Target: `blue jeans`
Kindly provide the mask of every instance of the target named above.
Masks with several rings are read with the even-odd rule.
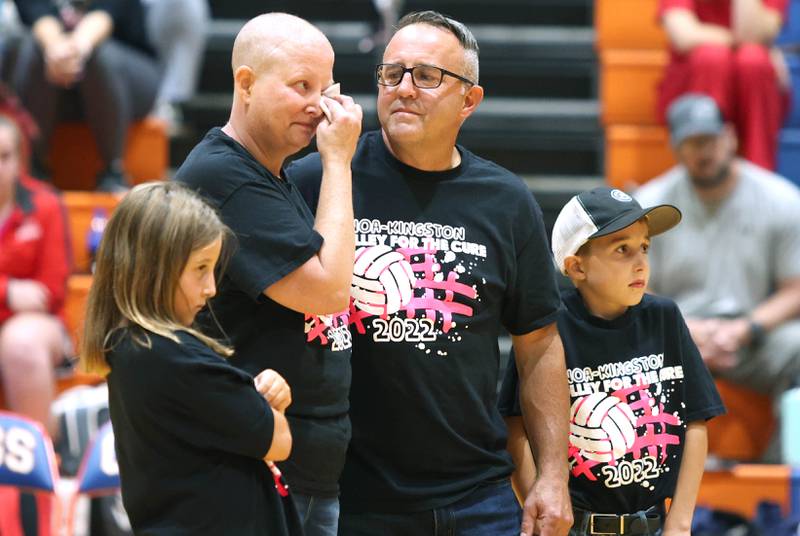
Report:
[[[342,514],[340,521],[339,536],[495,536],[516,536],[520,535],[521,519],[521,511],[508,479],[483,484],[467,496],[452,504],[432,510],[404,513],[374,513]]]
[[[339,515],[339,501],[337,497],[319,497],[304,495],[293,493],[292,496],[300,518],[304,531],[305,536],[336,536],[337,534]]]

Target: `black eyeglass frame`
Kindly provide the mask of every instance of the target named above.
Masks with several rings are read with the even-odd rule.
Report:
[[[406,67],[402,64],[390,63],[383,63],[376,65],[375,72],[377,84],[388,87],[395,87],[400,85],[407,72],[411,74],[412,85],[420,89],[434,89],[440,87],[445,74],[463,82],[475,87],[476,83],[462,76],[455,73],[434,65],[422,64],[411,67]],[[419,87],[414,78],[413,71],[420,67],[437,69],[440,73],[439,83],[434,86],[426,87]],[[395,66],[402,69],[402,73],[398,79],[397,83],[393,84],[381,82],[380,71],[383,66]]]

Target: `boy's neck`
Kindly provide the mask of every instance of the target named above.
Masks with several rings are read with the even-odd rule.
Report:
[[[587,311],[593,316],[608,321],[614,320],[625,314],[630,306],[625,305],[608,303],[608,300],[596,295],[584,286],[580,284],[577,288],[578,293]]]

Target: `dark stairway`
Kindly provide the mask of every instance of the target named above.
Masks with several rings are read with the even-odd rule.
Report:
[[[596,95],[597,64],[593,45],[592,0],[581,0],[407,0],[403,11],[434,9],[468,24],[480,43],[481,81],[487,96],[476,114],[465,123],[458,140],[473,151],[522,175],[544,209],[548,228],[562,206],[575,192],[601,183],[602,140]],[[172,141],[172,165],[177,168],[193,145],[209,127],[223,124],[227,118],[231,95],[230,51],[236,33],[245,20],[262,12],[278,10],[294,13],[316,23],[330,39],[336,52],[335,78],[362,106],[365,113],[365,130],[377,128],[373,67],[382,51],[367,53],[359,51],[358,42],[373,33],[378,21],[371,0],[278,0],[257,2],[252,0],[211,0],[212,24],[198,94],[186,107],[185,112],[190,131]]]

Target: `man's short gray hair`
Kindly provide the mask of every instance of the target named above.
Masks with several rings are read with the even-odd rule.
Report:
[[[429,10],[409,13],[398,20],[397,30],[416,24],[425,24],[446,30],[455,36],[464,50],[464,76],[477,84],[479,80],[479,47],[477,41],[471,31],[462,23],[435,11]]]

